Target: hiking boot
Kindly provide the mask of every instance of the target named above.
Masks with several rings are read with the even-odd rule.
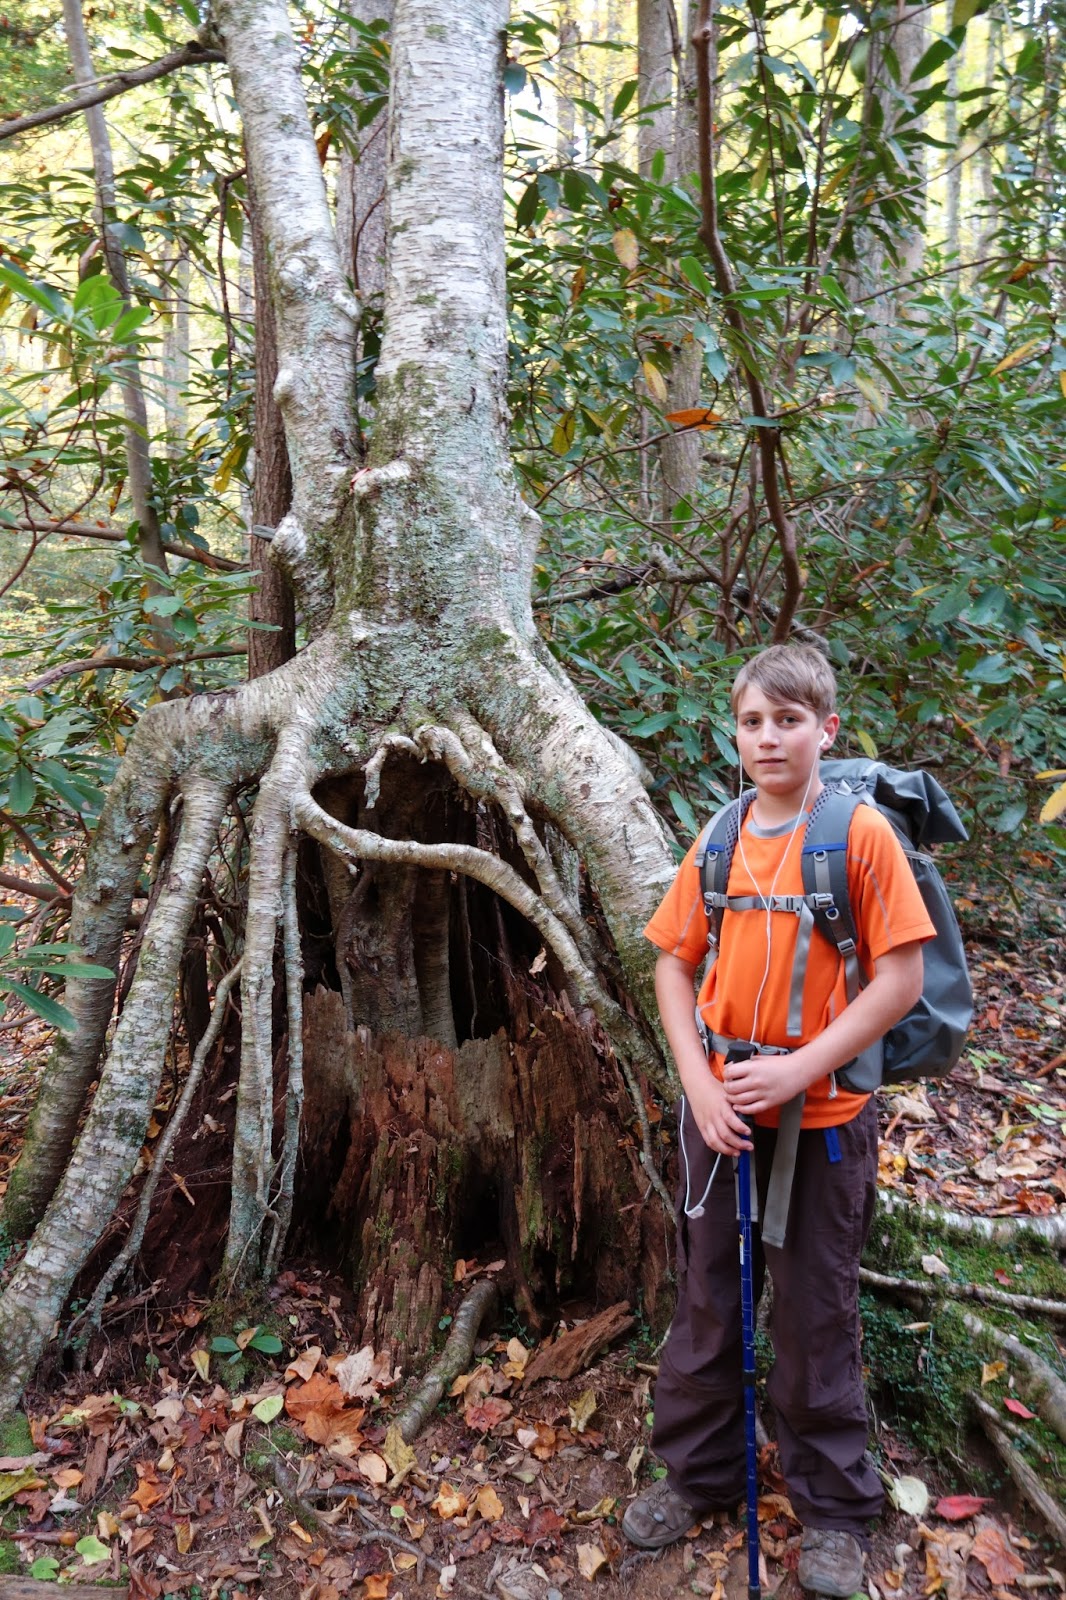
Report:
[[[664,1479],[658,1481],[644,1494],[633,1501],[626,1510],[622,1522],[622,1531],[631,1542],[641,1548],[655,1550],[663,1548],[679,1539],[700,1520],[702,1513],[698,1511]]]
[[[797,1571],[799,1583],[806,1590],[838,1600],[848,1600],[863,1588],[865,1554],[857,1539],[847,1531],[810,1528],[804,1531],[801,1543],[801,1555]]]

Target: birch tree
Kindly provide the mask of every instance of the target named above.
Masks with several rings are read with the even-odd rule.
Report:
[[[5,1207],[8,1234],[30,1240],[0,1302],[3,1407],[15,1403],[134,1171],[160,1087],[182,954],[218,834],[242,793],[254,792],[240,978],[241,1038],[223,1288],[253,1285],[277,1265],[293,1212],[302,1122],[351,1138],[349,1256],[361,1258],[362,1320],[375,1338],[411,1343],[430,1325],[457,1235],[480,1206],[508,1245],[511,1288],[524,1306],[582,1261],[634,1288],[651,1254],[639,1201],[657,1179],[639,1076],[670,1087],[649,1023],[653,998],[640,930],[672,870],[667,841],[630,751],[596,722],[536,634],[529,598],[539,521],[517,492],[507,451],[501,92],[506,7],[501,0],[462,0],[443,26],[434,0],[397,0],[392,31],[383,334],[373,435],[365,464],[353,454],[353,354],[357,308],[338,248],[284,0],[220,0],[214,17],[241,117],[276,329],[278,400],[292,472],[292,500],[271,541],[309,635],[296,658],[227,692],[151,706],[130,742],[79,885],[69,935],[91,960],[114,971],[149,852],[161,864],[143,915],[135,973],[116,1021],[113,980],[71,981],[66,996],[78,1030],[58,1039]],[[328,889],[341,991],[304,993],[308,842],[333,863]],[[515,958],[553,980],[542,1014]],[[501,1032],[472,1020],[495,982]],[[219,984],[212,1030],[219,1026],[233,971]]]

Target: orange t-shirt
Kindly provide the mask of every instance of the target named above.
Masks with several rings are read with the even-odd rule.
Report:
[[[767,948],[767,914],[764,910],[724,911],[718,956],[707,968],[696,1001],[706,1028],[720,1035],[794,1049],[822,1033],[847,1003],[843,961],[817,929],[812,932],[803,992],[801,1037],[788,1037],[789,994],[800,918],[791,912],[770,912],[770,944]],[[871,806],[860,806],[852,816],[847,851],[849,897],[858,937],[858,955],[863,971],[871,978],[876,960],[895,947],[932,938],[935,932],[902,849],[886,819]],[[770,895],[802,895],[801,857],[805,824],[760,829],[748,814],[730,869],[728,892],[731,896]],[[661,950],[698,966],[707,953],[709,926],[702,900],[696,841],[687,854],[672,885],[643,933]],[[839,1089],[833,1098],[828,1075],[808,1087],[802,1121],[804,1128],[841,1125],[855,1116],[869,1097]],[[777,1126],[778,1109],[756,1118],[762,1125]],[[722,1078],[723,1057],[711,1054],[710,1068]]]

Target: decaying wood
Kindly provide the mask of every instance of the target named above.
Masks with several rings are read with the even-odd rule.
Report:
[[[1066,1303],[1023,1294],[1017,1294],[974,1283],[959,1283],[943,1277],[919,1280],[887,1275],[862,1267],[860,1271],[860,1282],[870,1287],[888,1290],[905,1297],[926,1300],[932,1297],[945,1296],[952,1299],[973,1300],[1011,1310],[1019,1314],[1035,1314],[1057,1319],[1066,1319]]]
[[[548,1378],[569,1379],[585,1368],[600,1351],[630,1329],[634,1321],[628,1302],[624,1301],[610,1307],[562,1334],[554,1342],[539,1348],[525,1369],[524,1385]]]
[[[479,1329],[498,1301],[498,1292],[494,1280],[484,1279],[472,1286],[455,1317],[443,1351],[421,1382],[415,1393],[396,1419],[402,1438],[408,1444],[419,1434],[452,1382],[470,1363]]]
[[[1046,1216],[1017,1215],[990,1217],[952,1211],[927,1202],[916,1202],[891,1191],[880,1190],[878,1194],[878,1208],[889,1214],[901,1212],[914,1220],[915,1227],[925,1225],[936,1231],[976,1236],[997,1244],[1010,1245],[1027,1233],[1039,1237],[1058,1249],[1066,1249],[1066,1208],[1061,1208],[1054,1214]]]
[[[1007,1468],[1020,1493],[1043,1520],[1055,1540],[1066,1552],[1066,1513],[1058,1502],[1049,1494],[1037,1474],[1009,1440],[996,1413],[981,1396],[971,1392],[969,1397],[979,1418],[983,1430]]]
[[[1066,1442],[1066,1385],[1045,1360],[1015,1336],[987,1324],[974,1314],[969,1312],[963,1314],[964,1325],[971,1334],[994,1347],[1024,1369],[1027,1377],[1026,1395],[1044,1422],[1058,1434],[1059,1438]]]

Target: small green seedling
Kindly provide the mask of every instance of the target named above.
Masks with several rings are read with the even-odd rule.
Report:
[[[265,1355],[280,1355],[283,1350],[283,1343],[277,1336],[264,1331],[258,1326],[237,1331],[234,1336],[223,1335],[217,1336],[211,1340],[210,1346],[211,1352],[228,1357],[227,1365],[231,1365],[237,1362],[247,1349],[253,1350]]]

